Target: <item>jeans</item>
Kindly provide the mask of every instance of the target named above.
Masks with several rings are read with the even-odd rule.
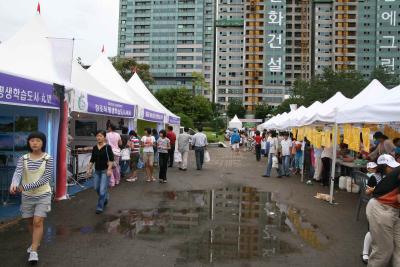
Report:
[[[301,170],[302,170],[303,160],[303,158],[302,153],[296,153],[295,158],[295,168]]]
[[[201,170],[204,162],[204,147],[195,147],[195,152],[196,162],[197,170]]]
[[[260,161],[261,159],[261,144],[257,144],[255,145],[256,157],[257,161]]]
[[[282,156],[282,162],[280,170],[280,175],[283,176],[283,175],[288,176],[290,175],[289,169],[290,161],[290,156],[288,155],[284,156]]]
[[[170,146],[172,147],[168,150],[169,160],[169,167],[173,167],[174,158],[175,144],[173,144],[173,145]]]
[[[167,153],[160,153],[159,151],[159,179],[163,180],[167,180],[166,174],[167,175],[168,162],[169,154]]]
[[[110,177],[107,176],[107,171],[105,170],[95,170],[93,174],[94,180],[94,188],[97,193],[99,197],[97,205],[96,210],[101,211],[103,211],[105,202],[108,202],[109,197],[108,194],[108,186]]]
[[[268,156],[267,167],[265,174],[265,176],[269,176],[271,175],[272,165],[272,160],[273,162],[272,158],[276,155],[274,153],[270,153]]]
[[[129,167],[130,161],[131,160],[122,160],[120,161],[121,175],[123,176],[129,173],[130,171]]]

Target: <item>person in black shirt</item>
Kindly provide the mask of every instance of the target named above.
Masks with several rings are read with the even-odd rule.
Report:
[[[378,164],[377,171],[383,178],[375,187],[372,193],[372,198],[368,203],[366,211],[369,223],[372,241],[372,251],[368,261],[368,266],[387,266],[392,258],[392,266],[400,266],[400,216],[399,212],[400,208],[399,198],[400,178],[400,164],[395,161],[392,155],[384,154],[379,157],[377,161]]]
[[[128,128],[124,126],[123,125],[121,137],[122,144],[120,145],[121,153],[120,165],[121,171],[121,176],[125,177],[126,176],[130,173],[129,167],[130,159],[130,149],[128,145],[129,137],[128,132]]]
[[[112,174],[112,169],[113,165],[114,157],[111,146],[106,143],[106,132],[103,130],[101,130],[96,133],[97,146],[96,144],[93,148],[92,155],[88,166],[87,175],[89,178],[93,173],[94,179],[94,188],[99,196],[99,197],[96,209],[96,214],[102,213],[104,209],[108,202],[108,188],[109,180]],[[94,166],[94,174],[93,171],[93,164]]]

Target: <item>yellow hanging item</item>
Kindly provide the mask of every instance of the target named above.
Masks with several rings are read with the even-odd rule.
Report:
[[[360,152],[360,129],[355,127],[352,128],[351,141],[352,141],[349,146],[350,149],[357,152]]]
[[[349,145],[351,142],[351,127],[353,127],[349,124],[345,124],[344,127],[344,134],[343,143]]]
[[[362,128],[362,135],[364,150],[365,151],[369,153],[370,149],[370,129],[368,128]]]

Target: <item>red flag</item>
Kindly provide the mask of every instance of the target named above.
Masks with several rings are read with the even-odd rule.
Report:
[[[40,2],[39,1],[37,7],[37,11],[40,15],[41,12],[40,7]]]
[[[101,52],[104,53],[105,51],[104,45],[103,44]]]

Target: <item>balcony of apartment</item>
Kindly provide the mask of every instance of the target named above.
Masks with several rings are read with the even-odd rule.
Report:
[[[247,13],[246,16],[246,21],[250,21],[253,20],[257,21],[263,19],[264,19],[264,14],[262,13],[250,14],[252,13]]]
[[[255,69],[258,70],[262,70],[263,68],[263,64],[262,62],[264,61],[259,62],[261,63],[255,63],[253,62],[249,63],[245,63],[245,70],[251,70]]]
[[[263,62],[264,58],[264,55],[262,54],[257,55],[253,55],[249,53],[246,53],[245,58],[245,60],[246,62],[251,61],[248,63],[253,63],[253,61],[259,61]]]
[[[263,93],[263,89],[261,88],[246,88],[244,93],[247,94],[261,94]]]
[[[263,84],[263,80],[256,77],[245,77],[245,85],[246,87],[251,86],[262,86]],[[256,79],[254,78],[258,78]]]

